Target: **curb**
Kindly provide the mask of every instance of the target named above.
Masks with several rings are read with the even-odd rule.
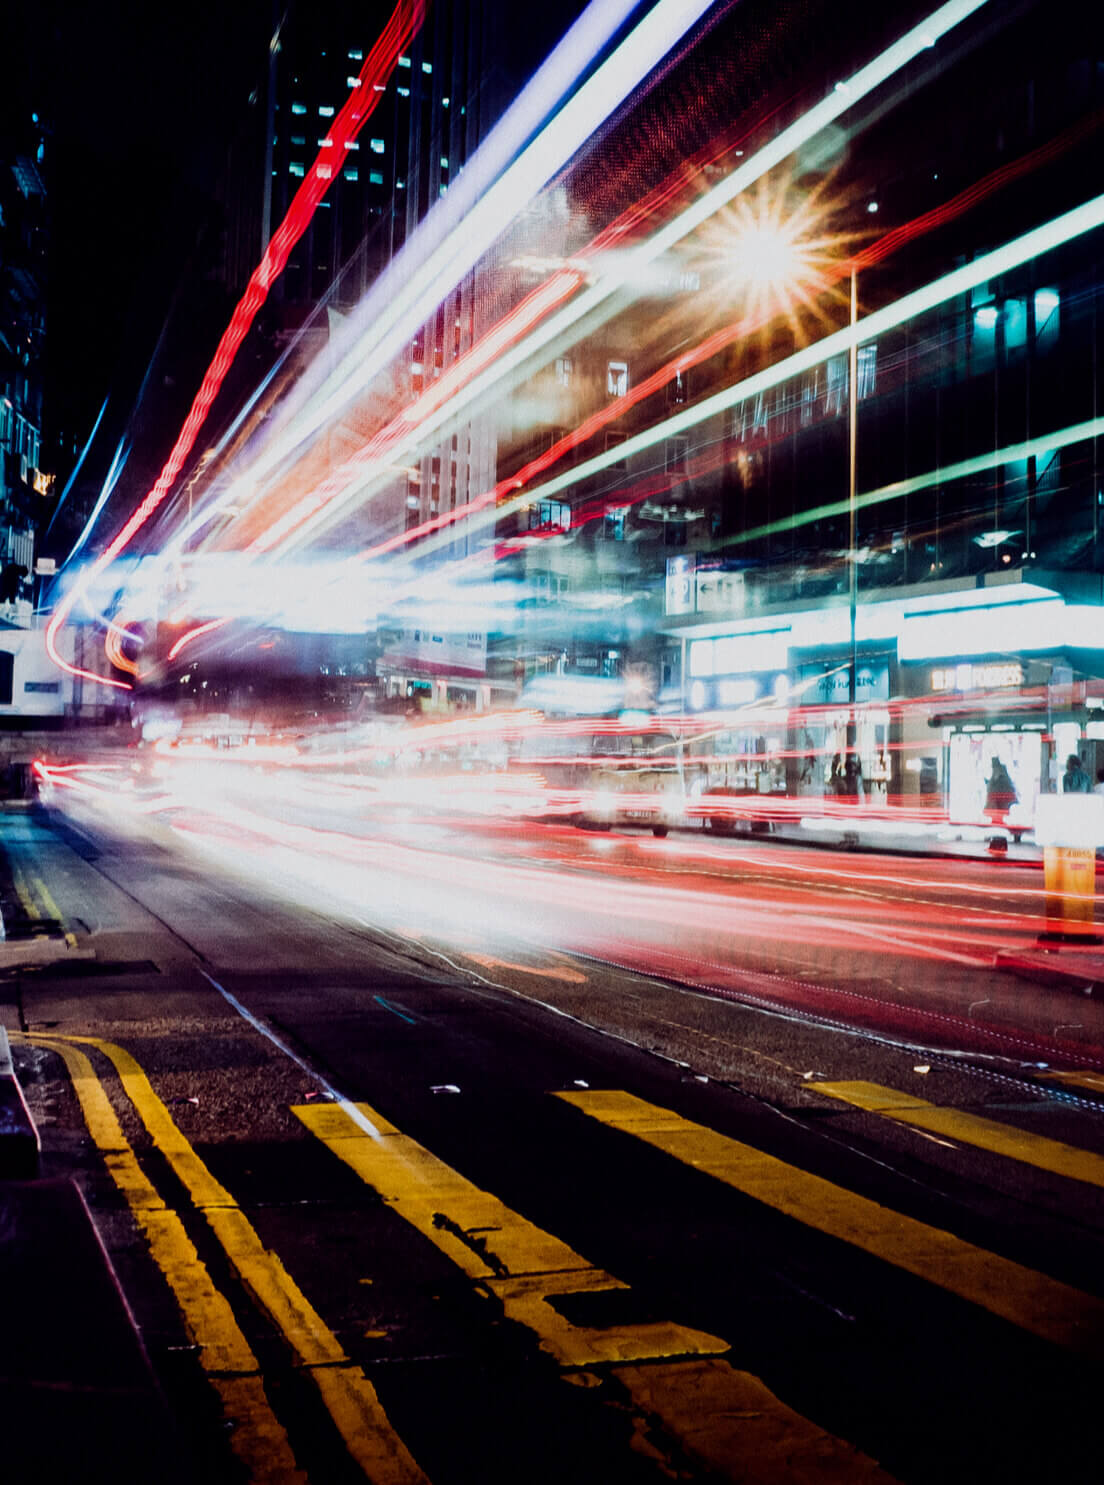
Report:
[[[40,1137],[27,1106],[20,1086],[15,1074],[6,1030],[0,1025],[0,1179],[29,1180],[37,1175],[41,1146]]]
[[[0,978],[10,969],[21,968],[33,968],[62,961],[96,958],[96,951],[91,949],[84,950],[71,948],[67,940],[56,936],[41,936],[24,939],[0,941]]]

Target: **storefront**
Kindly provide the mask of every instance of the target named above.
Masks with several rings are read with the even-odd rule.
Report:
[[[1031,821],[1039,794],[1058,790],[1066,756],[1075,752],[1094,782],[1104,757],[1104,604],[1090,605],[1028,580],[1026,573],[991,574],[984,582],[921,585],[859,604],[856,614],[857,658],[854,708],[850,698],[849,612],[841,605],[723,620],[702,616],[672,622],[666,632],[681,640],[683,708],[689,715],[734,712],[735,718],[718,718],[717,753],[725,752],[730,785],[812,799],[845,794],[873,803],[949,812],[952,821],[984,823],[994,773],[1007,774],[1018,817]]]
[[[836,654],[817,658],[806,652],[794,651],[792,699],[798,704],[790,716],[795,763],[791,773],[793,793],[800,797],[848,796],[884,806],[888,799],[891,776],[891,716],[889,705],[892,672],[895,668],[895,652],[882,649],[861,651],[857,657],[855,676],[855,709],[850,703],[850,658]]]

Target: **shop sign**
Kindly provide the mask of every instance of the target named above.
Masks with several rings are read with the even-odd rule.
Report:
[[[737,614],[743,610],[745,602],[745,578],[743,572],[724,571],[716,566],[703,567],[699,562],[696,578],[696,609],[698,613]]]
[[[979,664],[964,663],[948,667],[939,667],[931,670],[930,687],[932,692],[957,690],[962,691],[997,689],[1022,686],[1024,682],[1024,673],[1022,664],[1018,662],[996,662]]]
[[[799,669],[799,680],[802,684],[802,701],[809,705],[848,705],[850,700],[850,683],[849,666],[845,662],[826,671],[819,665],[805,665]],[[856,702],[862,703],[889,699],[889,664],[870,664],[859,660],[856,670]]]
[[[686,614],[694,612],[696,558],[691,555],[680,555],[675,557],[668,557],[666,565],[665,612],[666,616]]]

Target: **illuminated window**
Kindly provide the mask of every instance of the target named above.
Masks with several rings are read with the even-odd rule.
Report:
[[[1040,351],[1046,351],[1057,342],[1060,325],[1060,295],[1056,289],[1049,287],[1036,290],[1034,297],[1034,307],[1036,348]]]
[[[346,80],[347,86],[351,88],[355,88],[359,86],[360,78],[355,75],[349,75]]]
[[[353,182],[359,181],[358,170],[355,168],[346,168],[343,173],[346,180]]]
[[[400,97],[407,98],[411,97],[409,88],[399,86],[397,92]]]
[[[293,146],[298,146],[305,147],[306,143],[306,138],[302,135],[292,135],[290,141]]]
[[[440,164],[442,169],[449,169],[449,158],[446,156],[441,156],[440,159]]]
[[[303,163],[297,162],[291,162],[289,165],[289,175],[296,177],[305,177],[305,167]]]
[[[360,147],[359,141],[347,140],[344,146],[347,150],[354,151],[358,151]]]
[[[291,106],[291,111],[293,115],[305,115],[307,112],[307,108],[305,104],[298,102],[293,102]]]
[[[608,361],[607,366],[607,394],[611,397],[622,397],[627,395],[629,383],[627,363],[616,361]]]
[[[385,151],[385,143],[383,139],[379,138],[372,138],[370,141],[370,148],[373,153],[382,155]]]
[[[548,529],[566,531],[571,527],[571,509],[568,504],[554,501],[545,501],[529,506],[528,513],[530,530]]]
[[[401,179],[397,179],[395,185],[396,185],[396,189],[400,190],[405,189],[405,181]]]
[[[442,98],[441,102],[443,107],[449,107],[450,103],[450,98],[446,96]]]
[[[555,365],[556,380],[561,386],[570,387],[573,369],[573,362],[569,356],[557,358]]]
[[[385,182],[382,174],[378,172],[372,171],[369,175],[369,180],[371,184],[381,185]]]
[[[422,68],[424,74],[432,74],[432,64],[428,62],[422,61]]]
[[[332,106],[324,105],[321,105],[318,110],[319,116],[327,118],[333,117],[335,111]]]
[[[363,61],[364,57],[363,51],[359,49],[350,49],[347,53],[348,60],[353,61]]]
[[[439,196],[445,196],[448,188],[446,184],[441,184],[439,190]]]
[[[317,139],[317,144],[319,148],[332,148],[333,140],[328,136]]]
[[[411,61],[409,57],[403,56],[399,56],[398,61],[398,67],[411,68]]]

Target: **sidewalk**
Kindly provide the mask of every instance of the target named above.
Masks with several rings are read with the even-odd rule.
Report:
[[[912,825],[906,833],[893,829],[893,823],[879,819],[865,820],[858,812],[850,819],[810,819],[771,823],[769,834],[728,836],[723,838],[752,839],[867,854],[1007,864],[1043,871],[1043,849],[1031,838],[1014,843],[1004,830],[986,825],[955,825],[934,821],[931,826]],[[993,968],[1044,987],[1087,996],[1104,996],[1104,944],[1070,942],[1039,942],[997,952]],[[989,844],[995,835],[1006,842],[1004,849],[993,850]],[[1104,858],[1096,857],[1096,876],[1104,872]],[[1104,940],[1104,922],[1097,926]]]
[[[0,1183],[0,1308],[3,1342],[0,1358],[0,1437],[5,1477],[13,1482],[55,1482],[92,1476],[117,1482],[180,1481],[181,1443],[112,1266],[77,1186],[69,1179]]]
[[[79,1187],[68,1177],[37,1177],[40,1138],[28,1111],[0,1020],[0,1337],[0,1448],[5,1480],[47,1484],[91,1475],[127,1485],[144,1485],[153,1478],[175,1485],[184,1480],[185,1442],[180,1438],[112,1264]],[[95,958],[94,949],[74,947],[75,936],[43,912],[8,860],[5,827],[22,828],[27,811],[0,810],[0,977],[12,983],[25,971],[66,960]],[[4,1017],[15,1026],[15,999],[11,999]],[[0,988],[0,1011],[7,996]],[[49,1170],[49,1147],[42,1158]]]
[[[1006,830],[986,824],[951,824],[944,821],[899,823],[877,816],[867,817],[858,809],[853,815],[842,817],[804,816],[794,820],[771,821],[768,829],[757,833],[738,829],[720,838],[759,839],[810,846],[897,855],[1012,862],[1021,866],[1043,867],[1043,851],[1030,836],[1016,843]],[[991,847],[992,840],[1004,841],[1004,849]]]

